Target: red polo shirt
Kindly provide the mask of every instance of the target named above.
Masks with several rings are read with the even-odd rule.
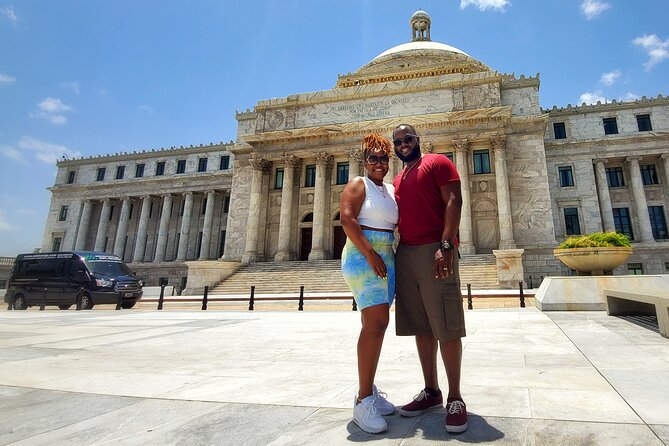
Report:
[[[445,155],[435,154],[424,154],[417,164],[408,169],[406,168],[397,175],[393,182],[397,204],[399,209],[399,218],[398,227],[400,235],[400,244],[417,245],[439,242],[443,233],[445,204],[441,198],[440,187],[455,181],[461,181],[455,166]]]

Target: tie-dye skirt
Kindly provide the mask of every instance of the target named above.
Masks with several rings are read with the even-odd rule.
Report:
[[[392,305],[395,294],[395,255],[392,248],[394,237],[393,233],[380,231],[362,230],[363,234],[385,263],[387,272],[387,279],[379,278],[368,263],[365,257],[349,239],[342,250],[342,272],[345,280],[353,295],[360,310],[376,305],[385,304]]]

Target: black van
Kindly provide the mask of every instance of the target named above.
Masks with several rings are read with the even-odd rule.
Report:
[[[12,304],[15,310],[24,310],[31,306],[39,306],[45,298],[46,305],[57,305],[62,311],[74,305],[81,290],[81,309],[91,309],[96,304],[116,304],[120,293],[122,297],[122,308],[128,309],[133,307],[143,294],[141,281],[137,279],[133,273],[119,256],[99,252],[51,252],[47,253],[22,254],[18,255],[11,273],[4,301]]]

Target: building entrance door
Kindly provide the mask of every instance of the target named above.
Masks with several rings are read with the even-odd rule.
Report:
[[[347,239],[344,231],[342,226],[333,226],[333,259],[341,259],[341,254]]]
[[[304,261],[308,260],[308,257],[312,247],[312,230],[311,226],[306,228],[301,228],[300,256],[298,260]]]

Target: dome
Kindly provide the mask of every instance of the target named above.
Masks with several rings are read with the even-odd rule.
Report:
[[[457,48],[443,43],[428,41],[414,41],[398,45],[383,52],[374,58],[370,63],[372,63],[386,56],[393,55],[401,56],[401,53],[409,53],[415,51],[425,50],[458,53],[471,58],[468,54]]]

